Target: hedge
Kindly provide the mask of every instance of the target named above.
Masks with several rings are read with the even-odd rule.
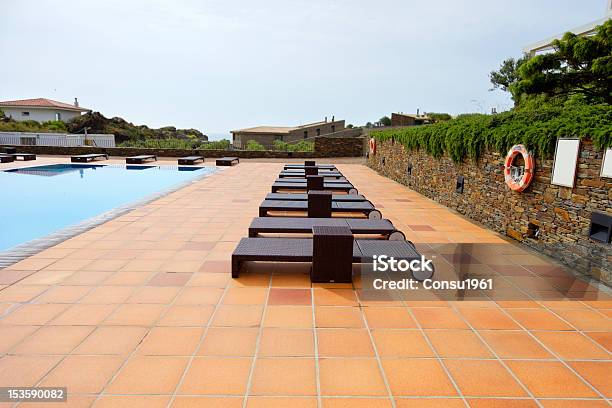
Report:
[[[467,158],[475,160],[487,149],[497,151],[504,154],[515,144],[523,144],[542,157],[549,157],[553,155],[557,138],[579,137],[591,139],[597,149],[612,147],[612,107],[608,105],[574,105],[569,107],[544,107],[538,110],[516,110],[493,115],[474,114],[470,115],[462,115],[450,121],[408,128],[373,131],[371,136],[380,141],[393,139],[411,150],[423,149],[436,158],[446,153],[456,162],[460,162]]]

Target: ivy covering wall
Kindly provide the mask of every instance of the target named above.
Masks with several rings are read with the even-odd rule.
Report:
[[[526,110],[516,110],[493,115],[474,114],[462,115],[450,121],[423,126],[384,130],[372,132],[371,136],[380,141],[392,139],[412,150],[423,149],[436,158],[446,153],[456,162],[460,162],[467,158],[476,159],[487,149],[505,154],[514,144],[523,144],[542,157],[549,157],[553,155],[557,138],[565,138],[574,137],[591,139],[598,150],[612,145],[612,105],[581,105],[566,106],[544,106],[540,109]]]

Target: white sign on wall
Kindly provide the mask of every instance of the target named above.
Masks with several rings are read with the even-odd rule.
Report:
[[[601,177],[603,177],[612,178],[612,148],[608,148],[604,153],[604,157],[603,159],[601,173]]]
[[[553,166],[552,179],[552,184],[562,186],[573,188],[574,186],[577,163],[580,143],[579,139],[558,139],[555,154],[555,158]]]

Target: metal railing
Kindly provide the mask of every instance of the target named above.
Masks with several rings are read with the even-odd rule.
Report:
[[[115,147],[115,136],[111,134],[89,134],[86,136],[82,134],[43,133],[11,132],[0,132],[0,144],[7,145],[19,145],[34,146],[32,145],[49,146],[72,147],[81,146]]]

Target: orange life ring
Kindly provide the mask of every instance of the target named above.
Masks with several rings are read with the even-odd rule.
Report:
[[[511,148],[506,157],[504,170],[505,181],[512,191],[522,192],[527,188],[533,179],[535,167],[535,161],[532,154],[528,152],[524,145],[516,145]],[[524,167],[518,167],[513,165],[515,159],[518,155],[522,156],[525,164]]]
[[[369,149],[370,155],[372,155],[376,153],[376,141],[374,138],[370,138],[369,141]]]

